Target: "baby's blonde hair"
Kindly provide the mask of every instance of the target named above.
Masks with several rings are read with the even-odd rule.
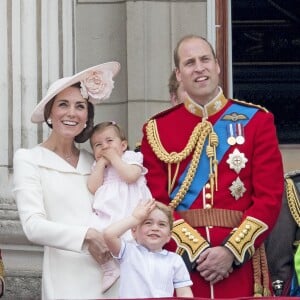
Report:
[[[105,121],[107,122],[102,122],[97,124],[94,126],[91,134],[90,143],[92,143],[92,142],[92,138],[94,134],[103,132],[105,128],[111,127],[114,129],[117,135],[121,140],[122,141],[127,141],[124,131],[121,128],[116,122],[112,121]],[[91,144],[92,148],[94,146]]]

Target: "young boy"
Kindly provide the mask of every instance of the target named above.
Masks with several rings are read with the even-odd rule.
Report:
[[[120,298],[137,298],[172,297],[175,289],[177,297],[193,297],[191,289],[192,282],[186,267],[181,257],[177,254],[163,249],[163,246],[170,240],[173,223],[172,212],[169,207],[152,199],[140,202],[133,211],[132,215],[107,227],[104,231],[104,238],[112,255],[119,259],[120,263],[120,290],[119,294]],[[124,232],[131,228],[134,241],[125,241],[120,238]]]

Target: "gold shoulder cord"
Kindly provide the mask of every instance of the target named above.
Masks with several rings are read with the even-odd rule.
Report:
[[[216,148],[218,145],[218,139],[217,134],[213,131],[213,127],[211,123],[205,120],[197,124],[193,131],[185,148],[179,153],[176,152],[168,153],[161,143],[158,132],[156,122],[155,120],[150,120],[146,127],[146,132],[148,141],[153,151],[160,160],[168,164],[168,180],[169,184],[168,188],[169,194],[173,188],[179,167],[179,163],[185,159],[194,149],[194,152],[190,166],[186,176],[179,190],[174,198],[169,205],[174,209],[179,205],[189,188],[195,175],[206,138],[209,137],[206,153],[210,160],[210,172],[209,176],[211,188],[212,201],[213,199],[213,193],[214,187],[217,191],[217,169]],[[172,180],[171,181],[170,165],[175,163],[177,164],[177,168]]]
[[[294,184],[293,180],[290,178],[286,178],[286,194],[288,205],[290,209],[291,214],[293,217],[298,226],[300,227],[300,200],[299,202],[297,191]]]
[[[268,109],[258,104],[250,103],[252,102],[247,102],[242,100],[236,99],[232,99],[233,101],[244,105],[250,107],[255,107],[266,112],[269,112]]]

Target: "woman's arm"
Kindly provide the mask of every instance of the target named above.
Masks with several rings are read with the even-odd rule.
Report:
[[[16,201],[21,223],[26,237],[32,242],[39,245],[53,247],[59,249],[80,252],[83,250],[83,243],[89,226],[79,219],[76,225],[63,221],[67,218],[73,218],[68,210],[62,210],[62,207],[72,208],[72,211],[80,217],[86,217],[91,212],[90,195],[87,190],[85,180],[81,175],[68,177],[63,173],[57,173],[58,179],[56,183],[53,179],[45,178],[47,175],[42,178],[40,169],[35,162],[36,152],[32,152],[28,150],[21,149],[16,152],[14,158],[13,192]],[[49,217],[50,211],[48,206],[52,205],[51,212],[56,208],[56,215],[61,214],[61,220],[54,221]],[[57,190],[50,189],[51,181]],[[65,202],[61,204],[60,199],[65,196]],[[47,193],[44,189],[48,189]],[[76,205],[75,207],[70,207]]]

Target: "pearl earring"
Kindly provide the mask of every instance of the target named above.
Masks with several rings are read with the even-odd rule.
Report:
[[[88,127],[87,126],[86,122],[84,125],[84,128]]]
[[[47,122],[50,126],[52,124],[52,120],[53,119],[49,118],[48,117]]]

